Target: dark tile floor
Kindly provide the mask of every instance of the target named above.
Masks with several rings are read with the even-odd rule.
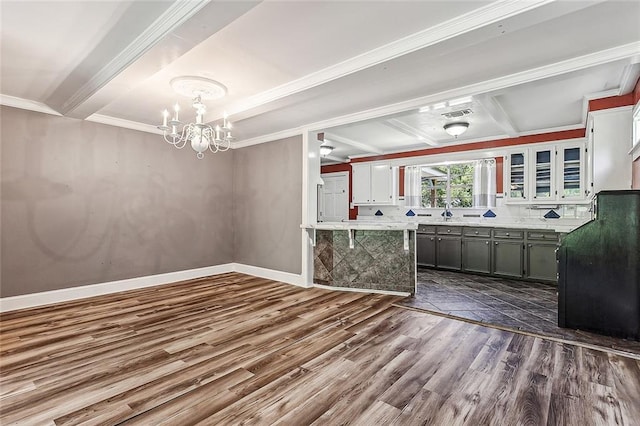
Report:
[[[576,330],[564,329],[557,326],[557,287],[549,284],[522,281],[419,268],[418,273],[418,287],[416,295],[401,302],[402,305],[475,321],[482,323],[535,334],[609,348],[640,355],[640,342],[614,338]]]

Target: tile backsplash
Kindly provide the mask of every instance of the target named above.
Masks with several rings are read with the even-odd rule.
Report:
[[[493,223],[497,225],[507,225],[511,223],[534,223],[538,224],[546,222],[564,226],[576,227],[592,219],[592,209],[590,204],[542,205],[533,206],[529,205],[504,205],[504,199],[500,198],[496,200],[496,206],[491,208],[465,209],[452,208],[448,210],[452,213],[450,220],[474,223]],[[409,208],[402,206],[359,206],[358,219],[378,219],[404,221],[429,222],[442,222],[444,209],[431,209]],[[378,218],[372,217],[376,212],[380,212],[384,215]],[[409,210],[413,213],[408,215]],[[559,217],[555,218],[556,213]]]

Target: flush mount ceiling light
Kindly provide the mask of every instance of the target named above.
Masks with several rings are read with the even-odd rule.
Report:
[[[327,140],[326,140],[321,144],[320,149],[320,155],[322,156],[326,156],[330,154],[333,151],[334,147],[329,144]]]
[[[460,135],[467,131],[469,124],[468,122],[452,122],[454,123],[449,123],[444,125],[444,129],[448,134],[457,138]]]
[[[192,106],[196,112],[196,122],[183,125],[179,120],[180,105],[175,103],[173,118],[169,120],[169,112],[165,109],[163,113],[163,124],[157,127],[163,131],[164,140],[180,150],[190,141],[191,146],[197,153],[197,158],[202,159],[207,150],[212,152],[225,151],[230,148],[230,142],[234,139],[231,133],[232,126],[225,113],[223,119],[222,126],[218,125],[214,127],[204,123],[204,115],[206,111],[206,106],[202,100],[212,100],[224,97],[228,91],[225,86],[213,80],[201,77],[189,76],[185,77],[178,77],[171,80],[170,85],[176,93],[192,98]]]

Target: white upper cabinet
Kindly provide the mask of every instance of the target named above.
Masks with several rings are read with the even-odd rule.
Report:
[[[560,199],[565,200],[585,199],[590,194],[586,187],[586,160],[587,152],[585,148],[585,144],[575,144],[566,146],[558,147],[557,156],[558,154],[559,174],[559,184],[557,192]]]
[[[548,202],[558,203],[586,200],[591,194],[588,188],[590,184],[587,169],[587,154],[586,141],[538,145],[513,151],[505,156],[504,191],[506,203],[528,203],[532,204]]]
[[[352,165],[352,201],[354,205],[364,204],[375,205],[390,205],[396,203],[397,193],[397,178],[398,168],[392,166],[388,163],[376,163],[374,164],[363,163]]]
[[[632,178],[632,158],[630,154],[633,144],[632,130],[633,126],[632,106],[589,112],[589,119],[590,128],[587,129],[591,140],[593,156],[593,192],[597,193],[603,190],[625,190],[631,188]]]
[[[527,149],[519,152],[514,152],[507,155],[504,162],[505,166],[505,178],[504,187],[506,199],[512,201],[526,201],[528,195],[526,186],[528,171],[528,162]]]
[[[371,201],[371,168],[369,164],[362,163],[358,164],[352,164],[352,204],[369,204]]]
[[[556,187],[554,177],[554,165],[556,154],[555,147],[532,149],[531,152],[532,171],[531,176],[533,180],[531,193],[533,200],[537,201],[544,200],[550,200],[555,199]]]

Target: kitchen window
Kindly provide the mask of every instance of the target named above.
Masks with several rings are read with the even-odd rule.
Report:
[[[428,165],[420,166],[421,180],[421,208],[467,208],[491,206],[495,205],[495,163],[492,159],[452,164]]]

